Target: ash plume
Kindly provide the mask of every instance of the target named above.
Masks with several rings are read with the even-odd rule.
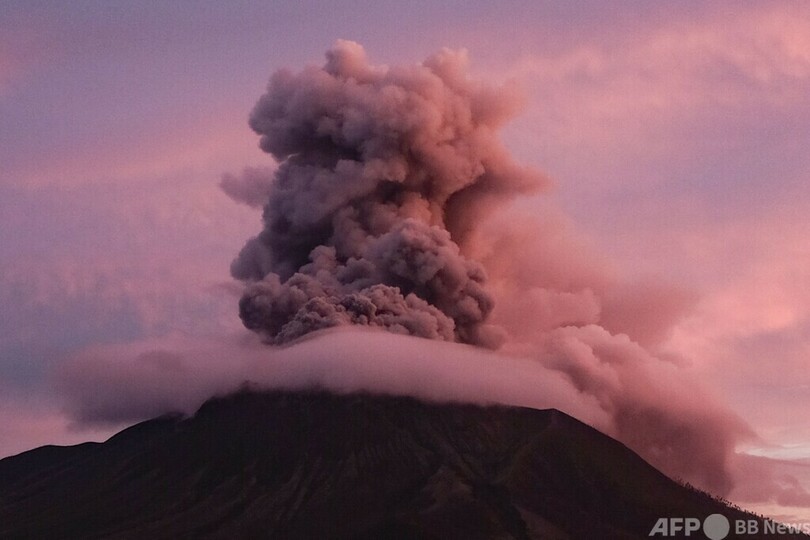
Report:
[[[732,488],[731,462],[736,442],[752,435],[746,425],[717,402],[678,365],[682,360],[660,348],[674,326],[694,302],[688,293],[656,282],[621,283],[552,205],[540,204],[528,217],[513,205],[508,213],[492,211],[517,196],[541,188],[546,180],[538,173],[515,164],[497,138],[498,130],[520,104],[515,92],[473,81],[467,76],[465,54],[444,50],[416,66],[387,68],[370,65],[360,44],[340,40],[328,53],[325,66],[276,73],[250,116],[250,126],[261,136],[259,145],[279,163],[273,174],[247,169],[242,177],[224,177],[221,186],[236,201],[256,206],[263,196],[263,230],[246,244],[232,265],[232,275],[246,283],[239,305],[242,322],[272,344],[286,344],[316,330],[353,325],[381,328],[394,333],[501,349],[501,353],[533,360],[539,372],[561,374],[584,399],[594,400],[609,419],[605,429],[664,470],[722,494]],[[458,371],[459,385],[467,375]],[[405,392],[419,395],[419,387]]]
[[[280,163],[267,193],[261,233],[248,242],[232,265],[232,275],[248,283],[239,305],[243,323],[276,344],[285,343],[315,330],[349,324],[380,327],[395,333],[495,347],[502,337],[496,328],[486,323],[495,303],[487,288],[484,268],[465,253],[465,243],[475,225],[499,202],[540,187],[544,181],[540,174],[514,164],[497,138],[497,129],[510,117],[519,102],[514,92],[477,83],[467,78],[465,54],[444,50],[416,66],[387,68],[370,65],[360,44],[338,40],[322,68],[310,67],[298,73],[283,70],[276,73],[250,116],[250,125],[261,137],[260,146]],[[253,202],[236,187],[257,184],[225,178],[224,186]]]

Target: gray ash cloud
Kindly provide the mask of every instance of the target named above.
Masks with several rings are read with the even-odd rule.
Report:
[[[487,86],[467,77],[465,53],[444,50],[419,65],[387,68],[370,65],[360,44],[340,40],[328,53],[324,67],[309,67],[296,73],[284,69],[274,74],[250,117],[250,125],[261,137],[259,145],[279,163],[267,185],[262,231],[246,244],[230,268],[233,276],[247,283],[238,308],[244,325],[264,335],[270,343],[284,343],[315,330],[349,324],[381,327],[395,333],[494,347],[500,342],[499,330],[486,322],[494,305],[483,266],[468,256],[475,227],[498,203],[541,186],[544,179],[536,172],[516,165],[497,138],[498,129],[516,111],[519,99],[510,89]],[[227,178],[230,189],[251,204],[263,192],[255,171],[245,171],[250,178]]]

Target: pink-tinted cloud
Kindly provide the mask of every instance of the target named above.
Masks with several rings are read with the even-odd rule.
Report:
[[[701,384],[693,374],[672,363],[655,357],[625,336],[614,336],[600,327],[594,325],[581,328],[569,327],[552,331],[544,340],[541,362],[568,375],[578,389],[596,397],[602,407],[611,412],[616,436],[655,465],[670,474],[684,478],[718,493],[726,494],[734,483],[731,465],[735,448],[740,441],[753,436],[748,426],[723,403],[711,396],[710,387]]]
[[[595,396],[613,418],[612,433],[656,465],[675,475],[688,478],[718,491],[726,491],[731,485],[731,458],[738,441],[753,434],[722,402],[712,397],[713,389],[699,381],[698,373],[688,368],[690,362],[662,349],[662,355],[650,354],[665,343],[677,323],[688,315],[696,300],[695,294],[651,278],[640,281],[621,279],[606,261],[592,252],[575,228],[550,207],[545,206],[542,218],[523,216],[515,209],[484,223],[478,247],[497,294],[493,320],[507,331],[506,351],[534,358],[548,367],[565,373],[579,390]]]
[[[529,110],[510,132],[509,145],[518,155],[534,160],[557,179],[568,193],[589,194],[621,188],[625,191],[666,182],[678,161],[694,161],[694,167],[720,167],[730,153],[752,142],[791,145],[790,132],[806,137],[806,119],[810,113],[806,97],[810,83],[810,49],[806,29],[810,23],[810,11],[805,6],[774,4],[730,11],[720,9],[699,19],[690,14],[644,22],[630,31],[609,31],[606,26],[574,43],[525,52],[523,59],[500,71],[507,72],[525,84],[531,97]],[[695,171],[678,171],[678,175],[691,176]]]
[[[810,379],[807,375],[810,337],[810,293],[809,254],[805,237],[807,205],[802,191],[795,192],[777,203],[763,204],[759,212],[733,215],[720,224],[700,219],[679,222],[664,229],[654,227],[637,233],[635,245],[628,245],[625,255],[635,260],[654,261],[675,276],[687,276],[701,295],[692,309],[671,327],[662,348],[692,363],[694,376],[711,387],[713,395],[729,404],[760,436],[752,451],[770,451],[773,446],[790,446],[784,453],[785,459],[810,456],[810,433],[804,412],[810,404]],[[810,485],[810,476],[798,474],[799,487],[784,486],[776,495],[777,480],[757,481],[746,473],[755,463],[743,458],[735,468],[738,488],[730,496],[745,506],[773,515],[789,510],[794,516],[809,515],[798,503]],[[757,466],[770,474],[770,461]]]
[[[381,331],[357,329],[333,329],[284,348],[267,347],[253,336],[242,334],[208,340],[176,336],[128,345],[95,346],[80,352],[67,361],[59,371],[55,383],[74,418],[91,423],[135,421],[170,411],[191,412],[210,396],[234,390],[246,382],[269,388],[289,388],[322,387],[341,392],[362,390],[390,394],[404,394],[434,401],[462,401],[480,403],[502,403],[540,408],[557,408],[604,429],[608,426],[607,417],[592,398],[575,390],[564,377],[531,361],[497,354],[473,347],[396,335]]]
[[[484,262],[499,300],[493,317],[519,336],[529,336],[540,330],[572,325],[579,326],[597,323],[614,334],[626,334],[644,347],[654,347],[666,340],[675,324],[691,312],[697,301],[696,291],[673,285],[660,278],[645,276],[638,278],[625,277],[553,203],[534,204],[531,209],[511,208],[484,223],[473,253]],[[525,323],[530,314],[532,322]]]
[[[102,318],[128,306],[142,315],[146,326],[158,326],[177,316],[177,309],[184,303],[201,307],[208,302],[206,289],[227,281],[227,268],[239,242],[250,229],[256,216],[242,210],[219,191],[212,178],[208,183],[174,179],[164,182],[143,183],[137,188],[116,186],[7,192],[3,204],[3,256],[0,292],[12,321],[15,314],[57,311],[81,304],[89,319],[98,312]]]
[[[179,59],[178,51],[163,49],[162,54],[149,54],[157,40],[169,46],[187,41],[189,30],[176,25],[170,33],[165,30],[175,17],[190,21],[189,15],[169,8],[161,15],[156,10],[122,9],[112,6],[96,9],[63,10],[61,6],[24,6],[0,5],[0,90],[8,89],[1,121],[14,128],[14,137],[4,140],[0,186],[22,188],[135,182],[193,172],[200,176],[219,176],[224,169],[267,163],[256,149],[244,120],[246,104],[240,101],[238,88],[246,82],[232,79],[229,93],[221,91],[226,79],[192,70],[186,62],[193,63],[192,54]],[[261,89],[261,78],[250,82]],[[180,68],[171,61],[181,61]]]
[[[788,436],[791,443],[809,434],[798,411],[810,403],[807,356],[810,337],[810,288],[805,284],[810,283],[810,254],[805,237],[807,204],[800,197],[778,206],[777,211],[759,216],[742,216],[716,234],[708,235],[699,229],[681,231],[685,246],[693,246],[684,260],[711,269],[702,299],[693,313],[675,328],[670,346],[699,361],[705,377],[715,381],[719,390],[768,438]]]
[[[216,114],[222,121],[188,119],[179,126],[175,121],[156,120],[148,126],[137,131],[108,133],[66,148],[57,148],[49,152],[32,152],[28,160],[20,160],[0,175],[2,185],[19,188],[72,187],[90,184],[133,184],[145,178],[149,179],[194,174],[201,178],[218,176],[220,171],[252,164],[273,163],[258,152],[247,128],[239,120],[242,115],[226,110]]]
[[[660,109],[689,109],[706,103],[716,106],[750,104],[766,94],[771,103],[787,105],[804,99],[796,90],[796,83],[810,78],[810,43],[806,31],[810,10],[763,7],[734,13],[719,13],[701,21],[676,19],[663,25],[648,27],[633,35],[613,36],[607,40],[589,41],[558,56],[528,56],[518,64],[517,69],[548,83],[565,83],[568,87],[588,94],[570,96],[589,104],[589,115],[599,110],[604,118],[626,116],[638,111]],[[742,90],[745,88],[756,90],[754,94]]]
[[[730,497],[748,509],[768,515],[782,522],[807,522],[810,516],[810,460],[783,460],[754,455],[739,455],[735,461],[737,484]]]
[[[520,214],[512,211],[507,219],[494,219],[483,227],[482,236],[492,235],[479,245],[497,297],[492,321],[505,329],[508,337],[503,349],[514,354],[531,357],[547,367],[564,373],[579,390],[595,397],[613,420],[610,432],[661,469],[719,492],[727,492],[733,483],[731,462],[737,443],[753,435],[747,425],[714,396],[712,387],[699,381],[699,372],[689,369],[689,362],[662,348],[662,354],[650,354],[663,346],[676,324],[687,315],[695,300],[694,293],[683,291],[658,280],[646,279],[640,282],[620,279],[605,261],[583,249],[586,244],[569,224],[549,211],[543,219],[520,218]]]
[[[510,71],[530,88],[529,114],[510,132],[509,147],[551,169],[567,208],[572,208],[603,251],[612,253],[618,275],[664,275],[678,286],[656,284],[653,290],[618,285],[614,291],[625,291],[617,312],[607,302],[616,292],[600,294],[600,324],[648,346],[655,342],[662,355],[693,365],[697,375],[744,417],[765,439],[806,445],[810,433],[800,412],[810,400],[807,383],[808,302],[807,243],[804,238],[808,226],[807,155],[797,142],[807,139],[810,114],[810,45],[807,33],[810,13],[805,6],[774,2],[746,8],[711,10],[700,17],[687,13],[657,19],[641,18],[631,32],[602,28],[576,42],[531,52]],[[583,292],[580,320],[594,319],[594,299]],[[649,315],[649,296],[660,296],[662,308]],[[554,309],[554,313],[571,313],[570,302]]]
[[[45,31],[43,25],[31,18],[10,13],[0,13],[0,102],[15,90],[20,80],[36,69],[37,64],[49,56],[48,48],[43,39]]]
[[[658,280],[649,278],[633,282],[620,284],[608,291],[603,301],[601,316],[602,325],[611,332],[629,335],[642,346],[653,348],[667,340],[672,332],[675,325],[693,311],[698,299],[696,291],[689,290]]]
[[[229,289],[228,267],[242,239],[248,234],[259,217],[228,199],[217,187],[215,174],[207,184],[196,179],[171,178],[141,183],[136,187],[119,185],[32,190],[5,190],[0,198],[0,330],[0,379],[16,384],[35,385],[64,352],[89,344],[134,340],[175,331],[208,333],[240,325],[233,309],[240,293]]]

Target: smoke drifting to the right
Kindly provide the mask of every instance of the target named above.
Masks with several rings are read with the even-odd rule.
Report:
[[[565,375],[579,392],[594,399],[611,419],[611,433],[668,472],[725,495],[731,487],[729,459],[739,438],[751,435],[742,422],[714,400],[674,362],[652,354],[694,300],[688,293],[654,282],[635,284],[618,281],[573,232],[563,217],[549,205],[535,215],[524,215],[508,202],[546,185],[543,175],[514,163],[498,138],[498,129],[519,107],[514,91],[474,81],[466,73],[466,55],[445,50],[416,66],[392,67],[371,66],[359,44],[341,41],[328,53],[325,66],[276,73],[250,116],[250,125],[261,137],[261,148],[273,156],[279,166],[260,188],[255,171],[223,180],[223,187],[238,200],[256,205],[255,194],[266,193],[262,231],[245,246],[231,268],[233,275],[247,283],[239,306],[242,321],[272,344],[287,343],[314,330],[343,325],[364,325],[415,336],[477,345],[528,358]]]

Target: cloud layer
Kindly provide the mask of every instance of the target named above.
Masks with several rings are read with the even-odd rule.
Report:
[[[465,345],[437,342],[370,329],[344,327],[322,331],[286,347],[268,347],[251,335],[237,334],[208,341],[180,335],[135,344],[92,347],[72,356],[55,379],[56,386],[67,398],[67,409],[76,420],[93,424],[135,421],[171,411],[191,413],[210,396],[233,391],[246,382],[265,387],[290,389],[320,387],[342,392],[365,391],[413,396],[437,402],[459,401],[486,404],[501,403],[542,408],[558,408],[594,425],[609,428],[608,419],[595,400],[577,391],[563,375],[529,360],[504,355]]]

